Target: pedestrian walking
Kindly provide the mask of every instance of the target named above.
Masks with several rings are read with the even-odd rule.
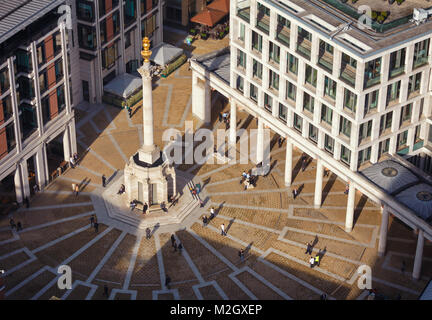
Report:
[[[148,209],[148,204],[146,203],[144,203],[143,208],[143,214],[146,214]]]
[[[310,265],[310,268],[313,268],[315,263],[315,260],[312,256],[309,261]]]
[[[69,160],[70,164],[71,169],[72,168],[75,168],[75,160],[73,156],[71,156]]]
[[[208,221],[207,217],[205,214],[202,219],[203,221],[203,227],[205,227],[207,225]]]
[[[172,246],[174,247],[174,244],[176,240],[174,234],[172,234],[170,239],[171,239]]]
[[[106,183],[106,178],[104,174],[102,176],[102,185],[105,189]]]
[[[307,242],[307,246],[305,254],[307,254],[311,255],[312,253],[312,247],[309,242]]]
[[[16,226],[15,222],[13,218],[10,218],[10,223],[11,229],[12,229],[16,228]]]
[[[305,156],[302,161],[302,172],[304,172],[306,168],[307,163],[307,159]]]
[[[326,168],[324,170],[324,177],[328,177],[329,175],[330,170]]]
[[[318,253],[315,257],[314,259],[316,264],[319,266],[320,266],[320,254]]]
[[[95,217],[93,213],[90,218],[91,227],[93,227],[95,221]]]
[[[221,230],[221,235],[224,236],[226,235],[225,229],[225,225],[223,224],[220,226]]]
[[[347,195],[349,192],[349,184],[346,184],[346,187],[344,193],[345,194]]]
[[[146,239],[150,239],[151,237],[151,232],[150,228],[147,227],[146,230]]]
[[[204,206],[204,202],[200,199],[199,200],[200,204],[200,208],[202,208]]]
[[[75,183],[72,183],[72,192],[75,193],[76,187],[75,189],[76,185]]]
[[[79,186],[77,185],[75,185],[75,195],[77,198],[79,191]]]
[[[215,212],[214,207],[211,207],[210,212],[210,219],[208,220],[212,220],[215,216]]]
[[[179,243],[177,247],[179,251],[180,255],[182,251],[182,249],[183,247],[181,242],[179,240]]]
[[[18,231],[22,230],[22,225],[20,221],[18,221],[16,227],[16,231]]]
[[[294,200],[297,196],[298,194],[298,189],[296,188],[295,187],[292,191],[293,197]]]
[[[127,108],[129,117],[130,119],[132,116],[132,111],[133,111],[131,107],[128,106],[128,110]]]
[[[94,228],[96,233],[98,233],[98,228],[99,224],[96,222],[94,222]]]
[[[320,300],[327,300],[327,294],[323,293],[322,295],[321,293]]]
[[[242,249],[241,248],[238,254],[242,263],[244,260],[244,250]]]
[[[169,276],[167,274],[165,281],[165,285],[169,290],[170,288],[170,284],[171,280]]]
[[[109,290],[106,284],[104,286],[104,294],[103,295],[107,297],[109,296]]]

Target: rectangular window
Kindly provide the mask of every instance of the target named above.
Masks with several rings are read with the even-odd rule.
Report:
[[[126,33],[125,36],[125,49],[126,49],[131,46],[131,35],[132,31],[130,31]]]
[[[416,74],[409,77],[408,88],[408,96],[413,93],[417,92],[420,90],[420,86],[422,74],[422,72],[420,72]]]
[[[296,86],[290,82],[288,81],[286,81],[286,98],[291,100],[296,101]]]
[[[266,93],[264,93],[264,108],[271,113],[272,113],[273,101],[272,97],[270,96]]]
[[[287,109],[288,111],[287,107],[280,103],[279,104],[279,119],[283,120],[286,124],[287,120]]]
[[[250,21],[250,0],[241,0],[237,1],[237,9],[236,7],[237,16],[249,23]],[[143,1],[147,1],[145,0],[140,0]]]
[[[365,99],[364,116],[370,112],[371,111],[376,109],[377,107],[379,94],[379,90],[376,90],[367,94],[366,93]]]
[[[381,134],[386,131],[386,130],[391,129],[392,123],[393,111],[391,111],[386,114],[381,116],[380,123],[380,134]]]
[[[364,78],[364,87],[367,88],[374,85],[379,83],[380,81],[381,61],[381,57],[376,59],[375,59],[366,63],[365,65]]]
[[[403,48],[399,50],[392,53],[391,53],[390,57],[389,76],[390,78],[395,77],[405,72],[405,60],[406,50],[407,49]]]
[[[319,45],[319,47],[318,64],[326,69],[327,71],[332,72],[333,64],[333,46],[330,45],[322,40],[320,40]]]
[[[308,59],[310,59],[311,52],[311,48],[312,34],[307,31],[299,26],[298,29],[297,50],[297,52]]]
[[[270,16],[270,9],[263,5],[259,3],[257,5],[257,20],[256,27],[262,31],[268,34],[269,34]]]
[[[239,35],[238,39],[242,41],[243,43],[245,40],[245,25],[243,23],[239,23]]]
[[[246,54],[240,50],[237,50],[237,66],[246,69]]]
[[[47,96],[43,98],[42,97],[41,104],[42,108],[43,123],[44,125],[49,121],[51,116],[50,111],[50,106],[49,97]]]
[[[59,113],[64,109],[66,105],[65,104],[65,99],[64,88],[63,86],[59,86],[57,89],[57,97],[58,111]]]
[[[421,66],[427,63],[429,52],[429,43],[430,39],[426,39],[415,44],[414,52],[413,67],[414,68],[420,67]]]
[[[125,27],[128,26],[133,23],[136,19],[136,13],[135,0],[125,0],[124,3],[123,9],[124,17],[124,23]]]
[[[62,59],[60,59],[56,61],[55,66],[55,71],[56,81],[59,82],[63,76],[63,66]]]
[[[403,132],[399,134],[398,133],[397,140],[397,146],[398,151],[405,148],[407,144],[408,130],[407,130]]]
[[[79,20],[85,20],[83,21],[93,22],[94,20],[94,6],[93,1],[78,0],[77,3],[77,16]]]
[[[89,50],[95,49],[96,45],[96,35],[95,28],[80,24],[78,24],[78,34],[79,46],[84,49],[91,49]]]
[[[387,86],[387,105],[391,102],[396,100],[399,99],[400,93],[400,91],[401,81],[398,81]]]
[[[53,46],[54,54],[55,56],[59,54],[61,52],[61,48],[62,44],[61,43],[61,36],[60,32],[56,32],[53,36]]]
[[[262,51],[262,36],[257,33],[254,31],[252,31],[252,49],[256,50],[261,53]]]
[[[102,52],[102,65],[104,69],[110,69],[115,66],[116,60],[118,56],[118,42],[115,42],[115,43],[105,48]]]
[[[323,121],[331,126],[332,125],[333,111],[332,109],[323,104],[322,103],[321,114],[321,121]]]
[[[258,88],[252,84],[250,84],[250,98],[256,102],[258,101]]]
[[[401,110],[400,126],[402,126],[404,124],[409,123],[411,122],[412,110],[412,103],[402,107]]]
[[[243,93],[244,91],[244,81],[242,77],[241,76],[237,76],[237,80],[236,85],[238,90]]]
[[[334,139],[329,136],[326,133],[324,140],[324,149],[328,152],[333,155],[334,153]]]
[[[44,60],[46,59],[45,54],[45,45],[43,41],[42,43],[38,45],[36,51],[37,51],[37,55],[38,65],[40,66],[44,64],[45,64],[46,61]]]
[[[356,67],[357,61],[348,55],[342,52],[341,71],[340,78],[350,85],[354,87],[355,85],[356,71]]]
[[[296,75],[298,74],[298,58],[288,53],[287,54],[287,72],[290,72]]]
[[[269,78],[270,84],[269,82],[269,87],[274,89],[278,91],[279,87],[279,74],[271,70],[269,70]]]
[[[312,142],[317,143],[318,141],[318,129],[314,126],[311,124],[309,124],[309,138]]]
[[[343,145],[341,145],[341,161],[349,165],[350,163],[351,156],[351,152],[348,148]]]
[[[389,151],[390,142],[390,138],[384,140],[379,143],[379,147],[378,158],[382,157],[381,156]]]
[[[372,120],[369,121],[360,125],[359,136],[359,143],[368,138],[370,138],[371,134],[372,126]]]
[[[345,89],[344,92],[344,107],[354,113],[356,112],[357,96],[356,94],[347,89]]]
[[[269,60],[274,62],[278,64],[280,63],[280,47],[271,42],[269,42]]]
[[[8,68],[7,67],[1,70],[0,71],[0,96],[3,92],[4,94],[9,88],[10,87],[9,76]]]
[[[317,79],[317,70],[306,64],[305,71],[305,81],[310,84],[314,87],[316,87]]]
[[[259,62],[254,59],[253,60],[253,76],[259,79],[262,79],[263,65]]]
[[[0,100],[0,110],[2,113],[3,114],[0,113],[0,116],[2,116],[2,118],[0,118],[0,123],[2,124],[12,116],[13,112],[11,100],[11,96],[9,95]]]
[[[293,121],[293,125],[295,129],[301,133],[302,131],[302,125],[303,119],[295,113],[294,114]],[[432,132],[432,129],[431,130]]]
[[[312,113],[314,112],[314,98],[308,94],[309,93],[304,92],[303,109],[306,110],[307,110]]]
[[[336,90],[337,86],[336,82],[326,76],[325,77],[324,90],[324,94],[329,97],[333,99],[336,99]]]
[[[48,88],[48,83],[47,78],[46,71],[44,71],[39,74],[39,81],[40,93],[43,94]]]
[[[358,159],[358,164],[359,166],[364,163],[370,160],[371,151],[371,147],[367,147],[369,148],[364,149],[360,151],[359,150]]]
[[[347,119],[341,116],[340,119],[340,126],[339,133],[343,134],[344,135],[349,138],[351,133],[351,122]]]
[[[277,15],[277,21],[278,21],[276,33],[276,39],[278,40],[286,46],[289,47],[290,41],[290,21],[279,15]]]

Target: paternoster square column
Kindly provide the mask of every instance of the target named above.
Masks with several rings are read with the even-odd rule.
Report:
[[[150,41],[146,36],[143,40],[143,50],[141,54],[144,60],[143,65],[138,70],[142,77],[143,89],[142,105],[143,111],[143,144],[138,151],[139,156],[139,160],[152,165],[160,156],[160,149],[154,144],[153,131],[153,121],[152,86],[152,79],[150,69],[150,63],[149,59],[152,52],[149,50],[150,46]]]

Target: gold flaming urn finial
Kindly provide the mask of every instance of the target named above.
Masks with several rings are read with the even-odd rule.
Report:
[[[141,52],[141,54],[144,60],[144,62],[149,62],[149,59],[152,53],[149,49],[150,49],[150,42],[148,38],[149,37],[144,37],[142,41],[143,49]]]

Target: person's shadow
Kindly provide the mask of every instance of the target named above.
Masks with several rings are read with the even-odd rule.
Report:
[[[311,245],[312,250],[318,242],[319,240],[317,235],[316,235]]]
[[[234,222],[236,218],[234,217],[235,218],[231,219],[227,227],[225,232],[228,233],[229,231],[229,230]]]

